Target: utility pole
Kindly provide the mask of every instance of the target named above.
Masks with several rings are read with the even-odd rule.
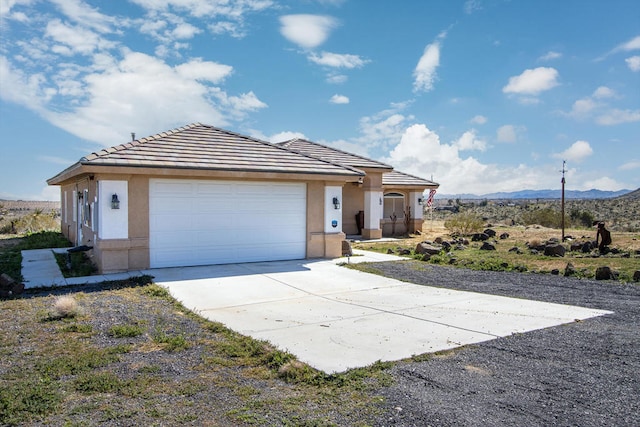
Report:
[[[566,170],[565,167],[567,161],[563,160],[562,174],[561,185],[562,183],[561,206],[561,219],[562,237],[561,241],[564,242],[565,240],[565,182],[566,184],[565,175]]]

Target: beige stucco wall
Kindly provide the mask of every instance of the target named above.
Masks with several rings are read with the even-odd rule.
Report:
[[[69,198],[74,190],[82,192],[85,188],[89,189],[89,198],[93,201],[96,196],[98,180],[128,181],[128,239],[102,239],[88,227],[83,227],[83,240],[79,243],[93,246],[93,250],[87,252],[101,273],[105,273],[149,268],[150,263],[149,248],[149,180],[155,178],[195,179],[190,172],[183,175],[155,170],[160,173],[148,175],[116,173],[109,172],[118,170],[109,168],[105,172],[82,174],[61,184],[61,195],[66,191]],[[311,180],[304,180],[307,185],[307,241],[306,254],[307,258],[327,257],[341,257],[342,241],[345,237],[344,233],[324,233],[324,190],[326,185],[345,185],[344,181],[319,181],[314,175]],[[73,215],[62,211],[62,229],[63,233],[75,244],[77,224],[72,221]],[[289,174],[270,174],[269,179],[260,180],[279,180],[291,182],[295,177]],[[65,209],[74,209],[71,200]],[[249,180],[257,180],[260,178],[252,175]],[[215,179],[212,177],[202,177],[201,179]],[[236,175],[228,179],[239,179]],[[70,221],[64,221],[66,215]],[[61,208],[65,210],[64,201]]]
[[[364,193],[361,185],[357,183],[346,183],[343,188],[343,215],[342,219],[343,227],[343,232],[349,235],[354,235],[358,234],[358,230],[356,222],[356,216],[359,211],[364,211]]]

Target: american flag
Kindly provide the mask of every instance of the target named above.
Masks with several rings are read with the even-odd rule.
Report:
[[[429,193],[429,195],[427,201],[427,206],[430,207],[432,206],[433,202],[434,196],[436,193],[436,189],[431,189]]]

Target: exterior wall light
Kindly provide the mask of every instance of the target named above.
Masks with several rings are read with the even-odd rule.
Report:
[[[419,205],[423,205],[423,198],[418,198],[418,203]]]
[[[113,194],[112,196],[111,203],[111,208],[114,209],[120,209],[120,202],[117,194]]]
[[[338,210],[340,209],[340,202],[338,198],[337,197],[333,197],[333,204],[335,209]]]

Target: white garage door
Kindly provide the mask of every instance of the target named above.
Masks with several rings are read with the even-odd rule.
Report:
[[[150,223],[150,264],[152,268],[162,267],[218,264],[306,258],[306,184],[297,183],[181,180],[152,179],[150,183],[149,217]]]

